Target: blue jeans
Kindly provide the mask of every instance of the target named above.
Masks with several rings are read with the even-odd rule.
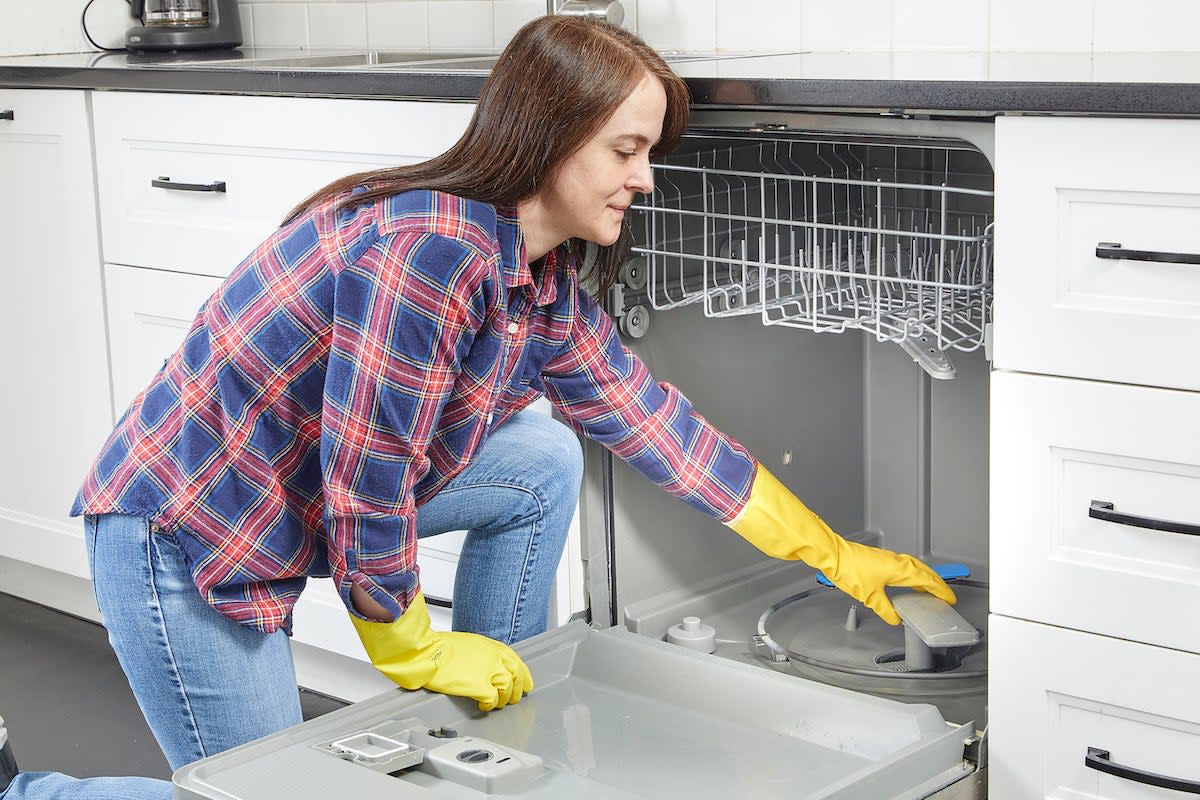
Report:
[[[201,599],[174,538],[152,530],[146,519],[120,515],[85,518],[85,530],[97,600],[110,640],[142,710],[172,769],[300,723],[302,718],[289,642],[282,630],[270,635],[227,621]],[[573,433],[548,416],[526,410],[493,432],[470,465],[417,512],[417,533],[423,537],[454,530],[468,530],[456,577],[452,627],[483,634],[511,644],[545,630],[551,588],[578,496],[582,467],[581,449]],[[170,782],[137,777],[76,779],[56,773],[18,773],[2,800],[124,800],[172,797]],[[18,756],[20,731],[9,728]]]

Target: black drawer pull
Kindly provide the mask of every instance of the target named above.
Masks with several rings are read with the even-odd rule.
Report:
[[[185,191],[202,192],[215,192],[226,193],[226,183],[223,181],[218,181],[208,184],[197,184],[174,182],[168,177],[160,177],[151,181],[152,187],[159,188]]]
[[[454,608],[451,600],[426,594],[424,595],[427,605],[448,609]]]
[[[1100,242],[1095,249],[1097,258],[1118,260],[1122,259],[1152,262],[1192,264],[1200,264],[1200,254],[1179,253],[1137,250],[1125,250],[1120,243]]]
[[[1092,500],[1089,511],[1089,517],[1115,523],[1161,531],[1200,536],[1200,525],[1177,522],[1115,512],[1113,503],[1105,501]]]
[[[1089,746],[1084,762],[1086,767],[1143,784],[1195,794],[1200,794],[1200,782],[1175,778],[1145,771],[1114,763],[1109,751]]]
[[[12,110],[0,110],[0,120],[15,120],[15,112]]]

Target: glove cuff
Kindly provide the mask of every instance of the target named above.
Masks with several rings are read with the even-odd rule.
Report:
[[[801,560],[818,569],[823,569],[831,559],[836,564],[838,536],[784,485],[760,463],[745,507],[736,518],[727,524],[733,530],[767,555],[786,560]]]
[[[410,660],[438,641],[430,626],[430,620],[423,595],[419,590],[402,615],[392,622],[371,622],[350,614],[351,621],[372,663],[377,666]]]

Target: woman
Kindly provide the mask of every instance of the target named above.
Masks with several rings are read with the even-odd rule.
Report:
[[[399,685],[473,698],[484,711],[517,702],[534,686],[528,669],[507,645],[545,629],[549,589],[576,500],[582,466],[578,442],[562,424],[522,409],[545,393],[574,430],[602,443],[668,491],[732,528],[771,556],[804,560],[894,624],[899,620],[883,592],[884,585],[914,586],[953,602],[952,591],[914,558],[846,542],[831,531],[731,438],[713,428],[672,385],[655,383],[639,360],[621,346],[607,317],[580,287],[576,267],[586,241],[600,246],[592,269],[604,289],[621,261],[624,214],[636,195],[652,191],[651,156],[674,149],[687,124],[687,88],[651,49],[623,29],[565,17],[545,17],[524,26],[497,62],[466,134],[448,153],[423,164],[350,176],[316,193],[238,267],[200,311],[183,345],[133,403],[105,445],[74,506],[85,518],[97,596],[114,647],[172,768],[301,722],[287,637],[293,606],[308,575],[331,575],[373,663]],[[469,530],[456,584],[453,633],[431,632],[415,566],[416,539],[455,528]]]

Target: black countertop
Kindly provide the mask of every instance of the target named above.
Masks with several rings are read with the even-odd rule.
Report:
[[[1150,116],[1200,116],[1200,54],[988,53],[667,53],[669,62],[688,82],[696,108],[850,110],[970,115],[1014,113],[1100,114]],[[87,53],[0,58],[0,88],[56,88],[469,101],[476,97],[491,63],[489,54],[458,54],[440,62],[423,64],[405,59],[443,56],[381,53],[245,49],[174,54]]]

